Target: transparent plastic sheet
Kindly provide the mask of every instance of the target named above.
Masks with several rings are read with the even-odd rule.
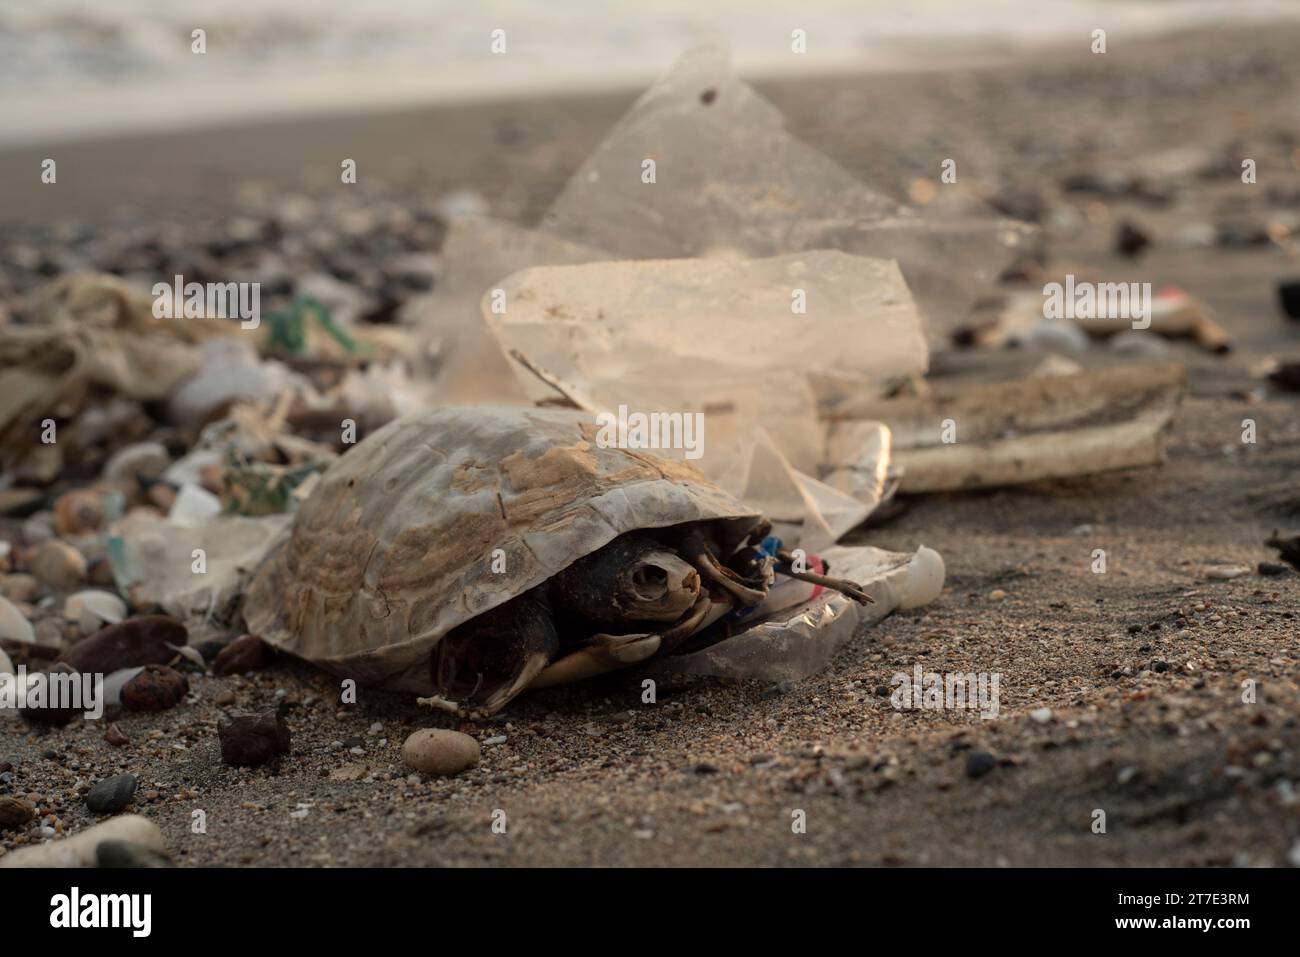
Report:
[[[775,682],[794,681],[822,671],[860,629],[876,623],[895,611],[925,606],[940,594],[945,576],[944,562],[936,551],[922,546],[911,556],[866,546],[858,547],[832,547],[821,553],[833,575],[859,583],[876,602],[867,606],[830,590],[795,608],[782,611],[736,635],[703,649],[662,659],[651,664],[649,671],[722,677],[758,679]]]
[[[210,627],[218,631],[232,624],[246,584],[267,553],[287,530],[293,517],[287,513],[260,517],[220,516],[199,525],[188,525],[147,517],[128,517],[120,520],[109,530],[108,553],[114,575],[124,594],[132,587],[140,600],[155,603],[192,628]],[[195,549],[202,549],[203,574],[195,574]]]
[[[803,525],[802,539],[828,545],[865,518],[881,499],[884,475],[889,464],[888,434],[869,434],[860,455],[860,480],[836,490],[815,479],[824,459],[824,439],[809,369],[820,369],[819,379],[863,382],[868,392],[895,378],[920,374],[929,360],[918,317],[896,265],[826,250],[759,261],[685,260],[601,263],[528,269],[501,282],[507,309],[493,312],[493,295],[484,296],[482,316],[508,355],[523,388],[534,402],[564,396],[592,411],[627,417],[669,414],[694,417],[701,424],[695,449],[659,448],[659,454],[686,458],[719,484],[788,529]],[[792,289],[803,295],[807,313],[791,311]]]
[[[529,268],[501,281],[505,310],[496,310],[493,294],[484,295],[481,312],[506,354],[516,352],[589,394],[601,385],[613,387],[629,376],[673,382],[686,391],[703,377],[743,373],[752,377],[789,372],[847,376],[882,389],[891,382],[925,372],[929,357],[916,307],[895,262],[852,256],[833,250],[816,250],[754,260],[692,259],[604,262]],[[546,386],[527,374],[520,376],[532,399],[547,397]]]
[[[480,309],[481,298],[506,277],[525,268],[550,264],[591,262],[609,258],[606,253],[557,236],[485,217],[461,217],[452,221],[442,248],[442,268],[435,292],[419,300],[406,319],[416,323],[420,360],[433,379],[428,398],[430,404],[501,402],[525,404],[530,400],[517,382],[501,350],[484,323]]]
[[[630,259],[721,256],[767,257],[800,250],[830,249],[897,260],[926,319],[926,337],[933,347],[946,344],[981,290],[1015,259],[1035,231],[1024,223],[994,217],[959,217],[915,211],[862,184],[833,161],[788,134],[782,114],[733,73],[726,50],[714,45],[691,50],[638,100],[570,180],[542,221],[543,230]],[[642,181],[647,158],[655,162],[653,184]]]

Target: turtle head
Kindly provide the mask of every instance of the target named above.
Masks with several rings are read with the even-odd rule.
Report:
[[[701,584],[698,571],[674,551],[645,534],[623,535],[565,569],[552,580],[552,594],[557,604],[591,622],[599,624],[623,624],[629,622],[673,622],[692,608],[699,597]]]

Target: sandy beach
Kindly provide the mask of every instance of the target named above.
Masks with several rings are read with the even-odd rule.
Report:
[[[1293,782],[1300,781],[1300,576],[1252,571],[1277,556],[1263,544],[1274,528],[1300,532],[1300,424],[1295,395],[1265,387],[1258,371],[1268,358],[1300,358],[1300,325],[1278,310],[1276,283],[1300,278],[1300,136],[1294,111],[1300,96],[1299,25],[1112,38],[1106,56],[1055,46],[975,65],[815,77],[757,84],[798,137],[900,202],[925,202],[944,156],[959,157],[961,187],[933,202],[986,203],[1040,225],[1050,265],[1185,289],[1206,302],[1236,346],[1221,356],[1182,342],[1161,344],[1162,356],[1186,364],[1189,384],[1160,467],[985,491],[909,497],[847,539],[905,552],[925,543],[943,554],[949,575],[941,598],[921,610],[897,614],[856,637],[823,674],[785,686],[680,677],[660,682],[656,706],[644,706],[636,670],[525,696],[491,720],[464,721],[417,707],[410,696],[365,691],[355,706],[339,706],[335,679],[288,659],[240,677],[188,676],[197,703],[120,720],[130,744],[111,748],[98,721],[47,729],[15,721],[0,724],[0,767],[55,831],[74,832],[94,822],[81,797],[96,779],[129,772],[140,778],[134,807],[161,827],[168,851],[181,866],[674,865],[1286,866],[1300,835]],[[474,190],[497,217],[531,225],[641,91],[625,90],[252,122],[59,144],[57,189],[39,183],[43,145],[0,150],[0,312],[49,276],[118,256],[129,275],[136,241],[161,244],[158,262],[223,260],[218,241],[234,220],[271,217],[294,205],[315,228],[370,210],[360,237],[301,253],[366,279],[387,257],[437,251],[439,201],[454,190]],[[1001,673],[1001,716],[890,706],[891,678],[922,670]],[[293,735],[292,753],[272,769],[233,769],[220,761],[215,727],[224,710],[282,708]],[[411,777],[399,750],[416,727],[457,727],[487,744],[480,765],[449,779]],[[1064,188],[1070,176],[1136,172],[1170,188],[1167,197]],[[1154,242],[1140,261],[1115,252],[1120,223],[1136,223]],[[1177,239],[1196,226],[1238,229],[1242,243],[1188,244]],[[934,357],[932,379],[968,374],[964,352]],[[357,160],[356,194],[338,199],[339,159]],[[1253,573],[1222,582],[1204,575],[1217,562],[1248,566]],[[414,212],[388,248],[373,241],[403,209]],[[0,833],[0,850],[14,851],[33,839],[14,829]],[[241,268],[257,269],[261,238],[238,253]],[[1258,182],[1241,183],[1240,157],[1257,159]],[[990,359],[1021,370],[1034,358],[999,353]],[[1092,571],[1095,548],[1110,556],[1105,575]],[[1257,442],[1242,444],[1243,419],[1255,420]],[[1253,682],[1258,702],[1242,703],[1243,681]],[[206,813],[206,833],[191,829],[195,809]],[[1094,833],[1095,810],[1106,811],[1107,832]],[[790,827],[802,810],[807,833]]]

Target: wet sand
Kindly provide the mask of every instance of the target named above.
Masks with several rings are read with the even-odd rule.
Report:
[[[132,743],[112,749],[94,721],[51,731],[15,723],[0,726],[0,759],[14,765],[15,787],[72,831],[92,822],[78,793],[100,777],[128,771],[141,776],[135,806],[161,826],[169,851],[184,865],[1042,865],[1283,865],[1300,836],[1293,785],[1300,777],[1300,577],[1205,579],[1206,565],[1273,560],[1263,541],[1275,526],[1300,531],[1300,423],[1295,396],[1266,390],[1252,372],[1268,355],[1300,356],[1300,324],[1280,317],[1273,284],[1300,271],[1287,245],[1180,247],[1172,239],[1188,223],[1293,222],[1300,204],[1298,28],[1194,34],[1113,47],[1105,57],[1048,55],[991,69],[809,81],[762,88],[790,119],[791,130],[877,187],[904,198],[916,177],[936,178],[942,157],[957,157],[963,191],[1042,211],[1053,264],[1096,269],[1108,278],[1180,285],[1209,302],[1239,348],[1221,358],[1175,343],[1169,352],[1189,365],[1189,394],[1176,418],[1165,466],[994,491],[921,497],[892,522],[849,538],[903,551],[925,543],[944,554],[949,576],[943,596],[927,609],[895,616],[856,638],[826,673],[786,687],[695,679],[661,680],[656,705],[644,705],[635,672],[521,698],[494,721],[459,723],[400,696],[363,691],[357,706],[339,706],[335,680],[296,662],[243,678],[191,677],[198,703],[120,721]],[[66,147],[57,191],[20,187],[5,206],[5,236],[51,216],[181,222],[191,208],[216,216],[247,177],[312,196],[337,183],[338,156],[352,156],[382,194],[430,198],[452,188],[476,188],[501,216],[532,221],[631,100],[632,92],[569,100],[404,112]],[[1259,183],[1246,187],[1230,164],[1220,176],[1171,174],[1182,189],[1172,201],[1062,194],[1061,179],[1077,171],[1160,168],[1162,155],[1191,147],[1209,160],[1258,157]],[[879,690],[919,664],[924,671],[1000,672],[1001,716],[987,721],[966,710],[896,710]],[[215,727],[227,689],[241,711],[287,703],[294,750],[276,769],[237,770],[220,763]],[[447,780],[411,780],[398,752],[407,733],[419,726],[459,727],[481,739],[504,735],[475,769]],[[1128,217],[1157,240],[1137,264],[1113,254],[1115,226]],[[0,154],[0,183],[35,174],[41,150]],[[991,755],[991,770],[977,778],[967,771],[976,752]],[[1256,420],[1258,443],[1241,443],[1242,419]],[[1092,571],[1095,548],[1107,550],[1107,573]],[[191,831],[193,810],[206,812],[206,834]],[[1256,703],[1242,702],[1245,680],[1255,682]],[[1097,809],[1106,812],[1106,834],[1093,833]],[[802,810],[807,832],[791,829]]]

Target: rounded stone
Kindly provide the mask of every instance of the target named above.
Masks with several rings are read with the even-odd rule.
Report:
[[[146,665],[144,670],[128,681],[122,689],[121,700],[124,707],[130,711],[153,712],[168,710],[182,701],[189,690],[188,679],[175,669],[162,665]]]
[[[95,814],[111,814],[124,810],[131,802],[137,786],[137,777],[132,774],[122,774],[101,780],[93,786],[86,796],[86,807]]]
[[[404,762],[415,771],[432,775],[454,775],[478,763],[481,751],[478,741],[469,735],[445,729],[421,729],[411,734],[403,744],[402,755]]]

